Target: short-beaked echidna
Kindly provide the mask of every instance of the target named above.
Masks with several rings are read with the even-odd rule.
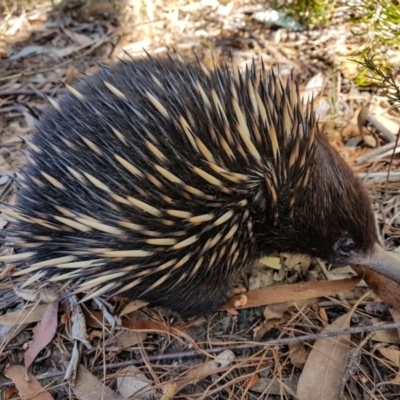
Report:
[[[318,128],[312,108],[302,105],[296,85],[290,80],[284,85],[274,74],[263,71],[257,74],[254,64],[243,74],[232,74],[225,68],[208,71],[200,64],[189,64],[150,58],[138,61],[122,62],[114,68],[104,68],[96,75],[85,79],[45,113],[30,144],[29,161],[20,179],[19,204],[7,212],[16,221],[7,232],[7,240],[15,245],[18,254],[1,258],[16,265],[12,276],[30,276],[24,285],[67,284],[72,292],[85,292],[87,297],[121,294],[171,308],[184,316],[203,314],[211,311],[226,301],[235,277],[246,270],[261,256],[280,252],[304,254],[338,264],[365,264],[398,281],[400,277],[398,265],[377,244],[376,226],[368,197],[361,184]]]

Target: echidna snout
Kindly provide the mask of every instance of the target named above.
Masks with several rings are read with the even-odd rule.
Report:
[[[1,258],[18,264],[13,275],[16,279],[31,276],[25,285],[52,284],[68,285],[73,293],[85,292],[85,299],[101,295],[124,294],[173,309],[185,316],[204,314],[219,306],[226,300],[235,277],[248,269],[258,257],[278,252],[300,253],[336,263],[369,263],[393,279],[400,281],[399,266],[378,247],[373,215],[368,198],[361,184],[319,130],[312,110],[302,105],[295,85],[290,81],[284,86],[274,74],[255,73],[255,65],[243,75],[234,76],[226,69],[210,72],[201,66],[150,59],[122,63],[111,69],[104,68],[96,75],[84,80],[44,114],[30,147],[29,162],[19,183],[19,204],[7,211],[14,221],[6,239],[17,247],[17,254]]]

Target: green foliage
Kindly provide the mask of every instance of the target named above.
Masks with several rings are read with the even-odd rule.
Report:
[[[385,69],[388,65],[388,61],[383,50],[389,47],[400,47],[400,32],[399,28],[400,20],[400,8],[396,0],[364,0],[357,5],[350,7],[352,16],[350,19],[353,24],[352,32],[355,36],[359,36],[363,44],[354,54],[358,60],[367,58],[372,62],[367,64],[370,67],[374,64],[375,68],[369,68],[365,63],[361,62],[362,69],[356,79],[357,86],[369,86],[371,83],[371,73],[373,78],[379,78],[378,70]],[[369,56],[370,54],[374,54],[373,61]]]
[[[360,39],[360,46],[351,54],[356,61],[364,60],[369,54],[374,54],[374,62],[376,66],[384,68],[389,64],[386,54],[387,50],[393,50],[400,47],[400,6],[398,0],[353,0],[349,6],[348,0],[292,0],[288,1],[282,0],[274,0],[274,7],[300,22],[303,26],[322,25],[328,23],[333,20],[335,24],[340,23],[349,23],[352,34]],[[374,71],[369,69],[360,62],[360,70],[358,75],[355,79],[357,85],[365,87],[371,85],[371,76],[376,77]]]
[[[17,11],[15,10],[20,10],[29,11],[35,9],[36,5],[42,4],[48,2],[48,0],[0,0],[0,13],[10,14],[11,13]]]
[[[293,0],[289,1],[281,0],[274,0],[271,6],[275,9],[280,10],[285,12],[285,14],[295,19],[305,26],[316,25],[323,25],[328,22],[336,4],[336,0]]]
[[[370,46],[367,45],[365,51],[369,53],[368,47],[373,47],[379,44],[396,45],[396,46],[400,44],[400,33],[398,26],[400,23],[400,8],[398,2],[395,0],[365,0],[355,6],[351,6],[350,8],[353,14],[351,20],[355,25],[354,34],[367,38]]]
[[[387,59],[381,54],[377,54],[373,56],[373,63],[372,63],[372,59],[369,54],[365,54],[365,50],[361,50],[361,54],[356,54],[358,58],[353,61],[357,62],[361,68],[358,74],[355,78],[355,83],[360,87],[367,87],[371,86],[371,82],[374,81],[379,80],[380,74],[377,73],[377,71],[382,71],[386,69],[388,64]],[[373,65],[375,68],[369,68]],[[368,60],[371,60],[369,63]]]
[[[369,74],[368,79],[374,81],[378,83],[379,87],[385,91],[385,95],[390,103],[396,108],[400,108],[400,89],[397,83],[396,77],[394,73],[392,68],[386,66],[382,66],[379,60],[377,57],[368,55],[364,60],[359,62],[366,74],[370,73]]]

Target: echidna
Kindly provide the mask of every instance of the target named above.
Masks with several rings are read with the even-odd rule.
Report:
[[[235,277],[246,270],[261,256],[283,252],[319,257],[335,264],[365,264],[396,280],[400,280],[400,270],[395,261],[378,246],[375,221],[368,197],[362,185],[319,129],[311,107],[303,108],[296,85],[290,79],[285,85],[272,73],[257,73],[254,65],[243,74],[232,75],[227,68],[210,71],[200,65],[148,58],[140,61],[122,62],[114,68],[103,68],[97,75],[87,78],[67,94],[45,114],[30,145],[29,162],[19,183],[19,204],[7,213],[16,220],[6,239],[17,247],[17,253],[1,260],[16,263],[13,276],[31,276],[23,285],[45,283],[67,285],[73,293],[85,292],[87,299],[95,296],[124,294],[175,310],[186,317],[209,312],[226,301]]]

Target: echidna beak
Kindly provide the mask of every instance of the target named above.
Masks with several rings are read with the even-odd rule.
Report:
[[[357,260],[357,264],[364,265],[374,271],[400,284],[400,253],[396,253],[387,251],[377,244],[376,243],[374,250],[370,255],[363,257],[359,257]]]

